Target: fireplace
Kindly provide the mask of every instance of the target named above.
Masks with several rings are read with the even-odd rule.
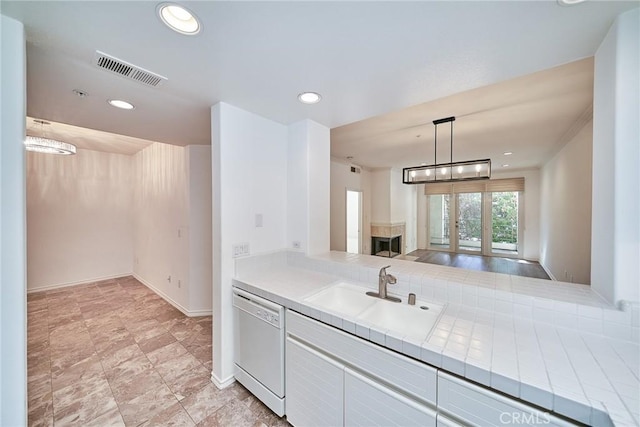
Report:
[[[401,254],[402,235],[396,235],[398,236],[386,237],[372,236],[372,255],[392,258],[397,256]]]

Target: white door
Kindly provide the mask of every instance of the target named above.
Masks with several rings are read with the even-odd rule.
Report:
[[[356,254],[361,253],[362,241],[361,231],[362,213],[362,192],[360,191],[347,190],[346,197],[346,252]]]

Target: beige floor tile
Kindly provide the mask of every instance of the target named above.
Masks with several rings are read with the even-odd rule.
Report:
[[[186,349],[178,342],[176,342],[153,351],[147,354],[147,356],[151,362],[156,366],[168,361],[176,358],[180,356],[188,353]]]
[[[241,427],[243,426],[252,427],[258,423],[258,420],[251,410],[241,402],[233,400],[196,425],[199,427],[219,427],[234,426]]]
[[[204,420],[236,398],[236,390],[232,389],[232,386],[220,391],[214,384],[210,383],[190,396],[181,401],[182,405],[196,424]]]
[[[238,384],[219,391],[210,381],[212,365],[212,316],[193,318],[185,316],[133,277],[127,277],[28,295],[28,331],[27,339],[29,426],[54,426],[60,426],[77,425],[85,427],[121,426],[175,426],[212,425],[287,426],[286,421],[276,416]]]
[[[146,340],[143,340],[138,343],[141,350],[145,353],[150,353],[161,348],[173,343],[176,342],[175,337],[168,332],[162,334]]]
[[[145,427],[182,427],[195,426],[195,424],[188,414],[180,404],[177,403],[155,415],[153,418],[143,425]]]
[[[155,415],[167,409],[178,401],[166,385],[163,385],[131,400],[131,401],[119,404],[118,406],[125,422],[125,424],[137,426],[142,423],[150,421]]]

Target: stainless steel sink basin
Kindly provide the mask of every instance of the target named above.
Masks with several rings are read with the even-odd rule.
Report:
[[[365,288],[343,282],[341,282],[308,297],[304,301],[310,305],[326,311],[342,315],[374,326],[383,331],[392,331],[401,337],[408,337],[418,340],[425,340],[437,321],[442,310],[443,306],[418,300],[415,305],[408,305],[404,299],[402,303],[398,303],[367,296]]]

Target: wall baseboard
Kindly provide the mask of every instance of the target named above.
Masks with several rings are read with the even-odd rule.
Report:
[[[173,306],[184,314],[189,317],[194,317],[207,316],[212,315],[212,310],[196,310],[192,311],[188,310],[180,304],[171,298],[163,292],[155,287],[151,284],[135,273],[132,273],[133,277],[135,278]]]
[[[540,265],[547,274],[548,274],[552,281],[558,281],[555,277],[545,265],[541,262],[539,262]]]
[[[211,380],[217,388],[221,390],[226,388],[232,385],[236,380],[234,376],[229,377],[224,380],[220,380],[212,371],[211,374]]]
[[[63,288],[79,285],[87,284],[101,281],[133,276],[133,272],[128,272],[119,274],[101,277],[85,279],[79,281],[69,282],[57,284],[48,285],[32,288],[27,287],[27,293],[32,293],[36,292],[53,290]]]

